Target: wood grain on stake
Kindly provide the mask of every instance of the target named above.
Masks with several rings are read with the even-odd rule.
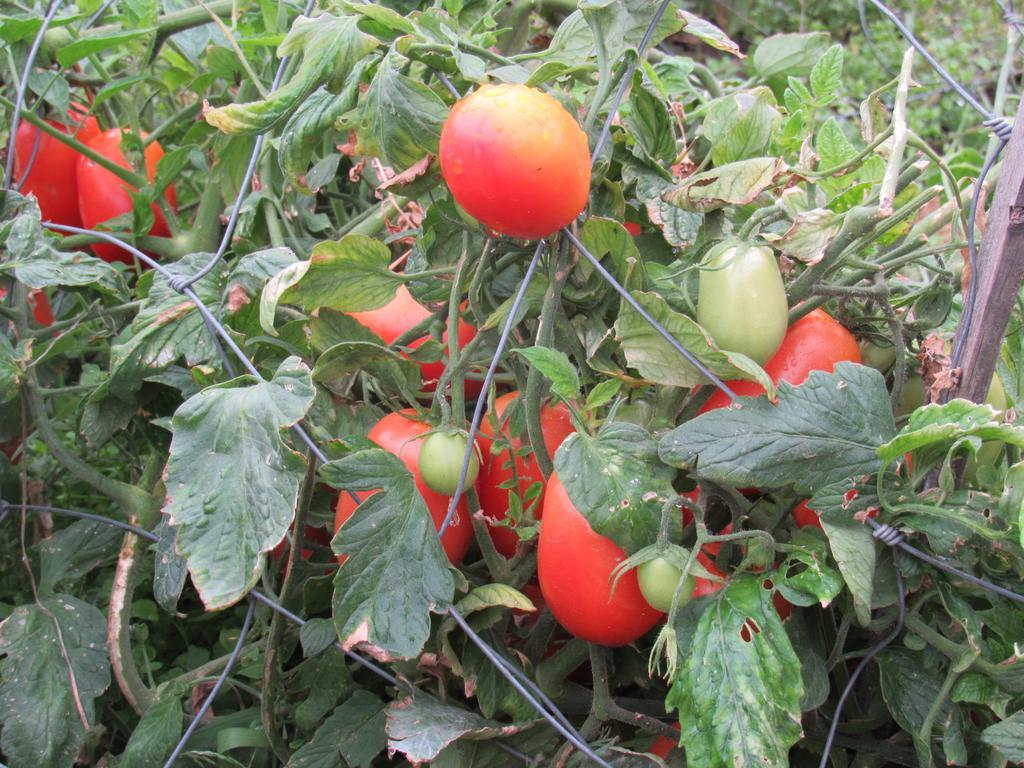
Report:
[[[958,328],[958,334],[966,334],[960,366],[962,373],[959,385],[951,394],[980,403],[985,399],[996,364],[1010,315],[1024,276],[1024,99],[1018,109],[1011,138],[1004,152],[1002,171],[988,216],[988,222],[977,256],[977,290],[973,321],[968,329]]]

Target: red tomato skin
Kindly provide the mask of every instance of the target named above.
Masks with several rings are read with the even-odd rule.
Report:
[[[678,746],[678,739],[674,740],[664,736],[658,736],[651,745],[647,751],[652,754],[661,758],[667,760],[670,752],[674,747]],[[679,723],[673,723],[672,726],[679,731]]]
[[[368,438],[383,449],[396,455],[414,476],[417,489],[424,499],[435,525],[439,529],[447,513],[450,498],[428,488],[419,474],[418,463],[422,437],[430,428],[429,424],[415,419],[415,411],[410,408],[385,415],[368,433]],[[442,545],[451,563],[457,565],[461,562],[469,548],[473,535],[473,529],[465,499],[461,499],[456,514],[441,540]],[[357,506],[350,494],[342,490],[336,509],[335,532],[351,517]],[[338,556],[339,563],[344,563],[346,557]],[[378,492],[374,490],[363,495],[364,499],[370,494]]]
[[[511,437],[507,420],[501,428],[504,440],[513,446],[513,451],[492,452],[494,435],[489,413],[481,423],[478,442],[484,454],[479,481],[479,499],[484,515],[495,520],[503,520],[508,516],[510,488],[500,486],[514,478],[512,460],[518,480],[518,494],[521,498],[532,484],[539,482],[544,483],[543,475],[532,453],[525,456],[515,455],[522,443],[522,437]],[[560,402],[555,405],[542,406],[540,413],[541,429],[547,451],[552,457],[562,443],[574,430],[568,408]],[[504,527],[490,527],[490,534],[499,553],[510,559],[515,553],[520,539],[511,529]],[[495,399],[493,418],[500,423],[506,410],[521,393],[513,391]],[[542,518],[544,493],[543,487],[534,510],[538,519]]]
[[[416,300],[404,284],[398,287],[395,297],[389,303],[378,309],[347,313],[352,317],[379,336],[388,346],[404,333],[425,320],[433,313]],[[444,371],[447,352],[443,359],[436,362],[418,362],[424,381],[424,391],[432,392]],[[458,343],[460,350],[476,336],[477,329],[460,317],[458,331]],[[482,390],[482,381],[465,379],[465,391],[467,396],[474,397]],[[406,345],[411,349],[416,349],[428,340],[429,334]],[[447,344],[448,335],[447,328],[442,336],[442,343]]]
[[[580,126],[558,101],[538,90],[520,84],[484,85],[455,104],[441,131],[439,153],[442,173],[456,201],[487,228],[510,237],[532,239],[544,237],[574,221],[587,203],[591,175],[588,139]]]
[[[821,528],[820,519],[818,513],[808,507],[806,500],[799,503],[792,511],[792,515],[798,528],[802,528],[810,526]]]
[[[90,229],[109,219],[132,211],[132,203],[129,190],[136,191],[116,176],[85,156],[81,156],[78,160],[76,171],[79,209],[83,226]],[[131,167],[120,148],[122,133],[121,129],[115,128],[97,135],[87,145],[99,154],[125,168]],[[93,253],[107,262],[134,263],[131,254],[115,245],[106,242],[92,245]],[[154,180],[157,164],[164,154],[161,146],[155,141],[147,145],[144,151],[146,174],[149,181]],[[169,231],[166,220],[156,204],[152,208],[155,219],[149,234],[156,236],[167,236]],[[173,209],[177,205],[173,183],[165,190],[165,197]]]
[[[833,371],[837,363],[846,361],[861,363],[860,347],[852,334],[822,310],[816,309],[790,326],[778,350],[763,368],[774,383],[785,381],[795,386],[803,383],[811,372],[816,370]],[[729,381],[728,386],[739,396],[757,396],[765,392],[759,384],[749,380]],[[699,414],[730,405],[729,397],[717,389],[699,410]]]
[[[640,224],[633,222],[625,222],[623,225],[626,230],[634,237],[638,236],[641,232],[642,228]]]
[[[37,323],[44,327],[50,327],[54,321],[54,317],[51,306],[44,291],[40,289],[30,289],[27,297],[29,306],[33,317]],[[7,295],[7,288],[0,286],[0,301],[3,301]]]
[[[619,579],[615,592],[611,594],[611,571],[626,558],[625,552],[611,540],[593,531],[585,517],[574,507],[557,473],[551,475],[547,486],[538,549],[538,578],[545,602],[558,622],[574,636],[589,642],[612,647],[622,646],[638,639],[653,627],[663,615],[647,603],[640,590],[635,570],[628,572]]]
[[[76,168],[80,155],[75,150],[23,120],[17,130],[14,145],[15,157],[13,174],[16,181],[22,181],[24,169],[32,158],[37,135],[40,143],[34,161],[29,172],[22,182],[21,194],[34,194],[39,204],[42,220],[70,226],[82,227],[82,220],[80,214],[76,178]],[[81,113],[72,110],[67,114],[78,124],[78,128],[71,128],[55,121],[47,120],[48,124],[64,133],[72,132],[79,141],[88,145],[101,131],[95,118],[90,116],[83,119]]]

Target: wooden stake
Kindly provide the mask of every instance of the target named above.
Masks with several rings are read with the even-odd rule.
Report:
[[[959,334],[966,333],[960,365],[961,373],[960,382],[951,395],[982,403],[985,399],[998,358],[1004,334],[1024,276],[1024,98],[1017,111],[1011,139],[1004,150],[1001,174],[988,216],[988,222],[977,256],[977,293],[973,320],[970,327],[957,329]]]

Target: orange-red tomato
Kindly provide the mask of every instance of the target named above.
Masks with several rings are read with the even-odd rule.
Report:
[[[822,310],[816,309],[790,326],[778,350],[763,368],[774,383],[785,381],[795,386],[804,382],[812,371],[819,370],[831,372],[840,361],[861,362],[861,353],[859,345],[853,335],[839,323]],[[756,396],[764,393],[763,387],[750,380],[728,381],[730,388],[739,396]],[[699,410],[702,414],[714,409],[729,405],[729,397],[717,390]]]
[[[674,747],[678,746],[678,739],[674,740],[664,736],[658,736],[647,750],[649,753],[659,757],[664,760],[668,758],[670,752]],[[679,723],[672,723],[673,727],[679,730]]]
[[[27,297],[29,306],[32,312],[32,315],[36,322],[45,327],[53,325],[54,317],[51,306],[44,291],[40,289],[30,289]],[[0,301],[3,301],[7,295],[7,288],[0,285]]]
[[[792,515],[796,523],[797,527],[802,528],[810,526],[822,528],[819,513],[808,506],[808,500],[805,500],[796,505],[792,511]],[[878,513],[878,508],[868,509],[867,517],[876,518]],[[847,493],[856,496],[856,491],[852,490]]]
[[[510,493],[516,492],[521,498],[534,483],[545,481],[533,454],[520,455],[519,450],[522,445],[522,436],[511,437],[508,419],[501,423],[507,409],[520,394],[517,390],[496,398],[493,412],[484,418],[479,431],[479,444],[484,455],[479,480],[479,499],[484,515],[495,520],[504,520],[508,515]],[[563,441],[574,431],[568,409],[563,403],[541,407],[540,413],[541,429],[548,454],[553,456]],[[497,550],[505,557],[513,557],[520,539],[510,528],[496,526],[489,529]],[[492,418],[500,424],[503,442],[512,446],[512,450],[494,451]],[[535,513],[539,519],[543,509],[544,491],[543,487],[535,508]],[[517,490],[501,486],[512,481],[514,476],[518,478]]]
[[[586,641],[613,647],[633,642],[651,629],[663,614],[649,605],[642,595],[635,570],[629,571],[620,578],[612,595],[611,572],[626,556],[625,552],[610,539],[595,532],[586,519],[573,505],[564,486],[555,473],[551,475],[546,491],[538,548],[538,578],[545,601],[557,621],[573,635]]]
[[[573,221],[587,204],[591,172],[587,137],[576,121],[555,98],[522,84],[484,85],[455,104],[441,131],[439,153],[442,172],[455,200],[472,216],[494,232],[517,238],[543,238]]]
[[[22,182],[21,193],[35,195],[40,208],[42,220],[70,226],[82,227],[79,205],[76,177],[76,165],[81,156],[75,150],[23,120],[19,125],[14,142],[15,157],[13,174],[16,181]],[[50,120],[45,122],[64,133],[72,134],[82,143],[89,144],[101,131],[95,118],[84,116],[84,111],[74,108],[67,113],[73,123],[72,127]],[[38,136],[38,143],[34,158],[27,176],[23,173],[32,158]]]
[[[83,227],[91,229],[113,217],[131,213],[133,205],[129,192],[135,189],[84,155],[78,158],[76,173],[78,192],[78,202]],[[99,134],[87,143],[90,148],[124,168],[131,167],[121,150],[122,129],[115,128]],[[118,261],[129,264],[134,261],[127,251],[108,243],[99,243],[92,246],[96,255],[108,262]],[[154,180],[157,164],[164,154],[160,144],[154,141],[147,145],[144,151],[144,161],[148,181]],[[168,223],[155,203],[152,207],[155,219],[149,234],[157,236],[169,235]],[[176,197],[173,184],[168,186],[164,194],[173,209],[176,205]]]
[[[417,489],[423,497],[436,527],[440,527],[447,513],[450,498],[428,488],[421,478],[418,467],[422,436],[431,429],[428,424],[415,418],[415,411],[410,408],[384,416],[368,433],[369,439],[385,450],[397,456],[414,476]],[[456,565],[460,564],[468,549],[474,534],[466,501],[462,499],[450,524],[440,541],[450,561]],[[357,506],[350,494],[342,490],[336,509],[335,532],[351,517]],[[339,562],[344,563],[345,557],[339,556]],[[362,493],[364,500],[368,494]]]
[[[640,224],[634,222],[630,222],[626,221],[623,226],[626,230],[634,237],[638,236],[641,232],[642,228]]]
[[[383,340],[385,344],[390,344],[403,334],[431,316],[431,312],[414,298],[405,285],[400,285],[395,296],[389,303],[378,309],[347,313]],[[433,391],[444,370],[447,357],[447,349],[441,361],[433,362],[424,362],[418,363],[422,373],[425,391]],[[476,336],[476,328],[460,318],[458,330],[458,343],[460,350]],[[482,390],[482,381],[465,379],[465,393],[472,398]],[[406,345],[411,349],[416,349],[428,340],[429,334]],[[446,345],[448,337],[447,328],[442,336],[442,343]]]

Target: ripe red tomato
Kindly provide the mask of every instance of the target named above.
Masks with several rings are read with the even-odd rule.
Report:
[[[14,142],[14,180],[21,182],[24,177],[21,189],[22,194],[33,194],[37,199],[43,220],[70,226],[82,227],[82,220],[80,216],[76,177],[76,166],[80,156],[75,150],[23,120],[19,125]],[[67,114],[75,126],[70,127],[52,120],[45,121],[64,133],[73,134],[81,143],[89,144],[100,132],[99,124],[94,118],[77,109],[71,109]],[[38,148],[27,176],[23,176],[23,169],[27,167],[33,155],[38,136]]]
[[[819,370],[831,372],[840,361],[861,362],[860,348],[852,334],[821,309],[813,311],[790,326],[778,350],[763,368],[775,384],[784,381],[796,386],[803,383],[812,371]],[[764,393],[764,389],[758,384],[749,380],[727,382],[731,389],[739,396],[756,396]],[[699,413],[703,414],[711,410],[729,405],[729,397],[717,390],[701,408]]]
[[[547,486],[538,549],[538,579],[547,605],[558,622],[573,635],[589,642],[615,647],[633,642],[652,628],[663,614],[650,606],[641,594],[635,569],[620,577],[613,595],[611,591],[611,572],[626,556],[625,552],[611,540],[593,531],[585,517],[575,508],[557,474],[552,474]]]
[[[647,751],[652,754],[661,758],[666,761],[670,752],[673,748],[678,746],[678,739],[674,740],[664,736],[658,736]],[[679,723],[673,723],[673,727],[679,730]]]
[[[305,541],[320,544],[324,546],[330,546],[331,537],[324,528],[307,524],[304,528],[304,537]],[[271,551],[270,556],[274,562],[280,561],[283,555],[285,559],[284,566],[284,570],[287,571],[290,565],[290,556],[285,554],[288,543],[287,536],[280,541]],[[306,561],[314,554],[312,549],[303,547],[301,550],[301,558]]]
[[[508,516],[510,488],[501,486],[511,482],[514,476],[518,478],[518,487],[515,491],[521,498],[534,483],[544,483],[544,478],[532,453],[524,456],[518,453],[525,435],[511,436],[508,418],[502,423],[508,407],[520,396],[517,390],[496,398],[493,412],[487,415],[481,423],[478,439],[483,455],[479,486],[479,497],[482,510],[487,517],[496,520],[503,520]],[[540,413],[541,429],[549,455],[553,456],[561,444],[574,431],[567,406],[560,402],[554,405],[542,406]],[[504,557],[513,557],[520,539],[511,529],[504,527],[491,527],[490,532],[496,548]],[[513,450],[494,451],[492,419],[500,424],[503,441],[512,446]],[[543,510],[544,494],[543,486],[535,508],[535,515],[540,518]]]
[[[54,317],[51,306],[44,291],[40,289],[30,289],[28,295],[28,302],[32,315],[36,322],[45,327],[50,327],[54,321]],[[0,302],[6,298],[8,289],[4,286],[0,286]]]
[[[423,497],[436,527],[440,527],[447,513],[450,498],[429,489],[420,475],[418,465],[423,435],[430,430],[429,424],[415,419],[415,410],[406,409],[385,415],[368,433],[368,438],[383,449],[396,455],[414,476],[417,489]],[[466,501],[461,499],[456,514],[441,540],[442,545],[450,561],[456,565],[460,564],[468,549],[474,534]],[[351,495],[343,490],[340,494],[335,517],[335,533],[351,517],[357,506]],[[344,562],[345,557],[339,557],[339,562]]]
[[[588,139],[574,118],[552,97],[536,89],[516,84],[484,85],[455,104],[441,131],[439,153],[442,172],[455,200],[472,216],[495,232],[517,238],[535,239],[544,237],[574,221],[587,203],[591,175]]]
[[[347,313],[381,338],[385,344],[390,344],[400,336],[428,318],[432,312],[415,300],[405,285],[400,285],[393,300],[381,308],[359,312]],[[424,391],[434,391],[438,380],[444,371],[447,351],[442,360],[435,362],[424,362],[418,363],[424,379]],[[476,336],[476,328],[460,318],[458,332],[458,343],[460,350]],[[472,398],[482,390],[482,381],[465,379],[465,393]],[[406,345],[412,349],[416,349],[429,339],[429,334]],[[446,344],[448,338],[447,329],[442,336],[442,343]]]
[[[809,508],[807,500],[803,500],[792,511],[792,515],[796,523],[797,527],[802,528],[810,526],[821,528],[820,518],[817,512]]]
[[[108,219],[132,212],[132,202],[128,190],[135,190],[113,174],[85,156],[78,158],[76,171],[78,191],[78,202],[83,227],[91,229]],[[122,129],[115,128],[102,133],[88,142],[88,147],[126,169],[131,167],[121,150]],[[102,243],[91,246],[96,255],[108,262],[118,261],[129,264],[134,261],[128,252],[112,244]],[[144,156],[146,175],[149,181],[154,180],[157,164],[164,154],[161,145],[154,141],[145,147]],[[164,236],[169,234],[167,223],[160,209],[154,203],[152,207],[155,219],[149,235]],[[173,184],[168,186],[164,194],[173,209],[176,205],[176,197]]]
[[[642,228],[640,224],[634,222],[630,222],[626,221],[623,225],[626,230],[634,237],[638,236],[641,232]]]

